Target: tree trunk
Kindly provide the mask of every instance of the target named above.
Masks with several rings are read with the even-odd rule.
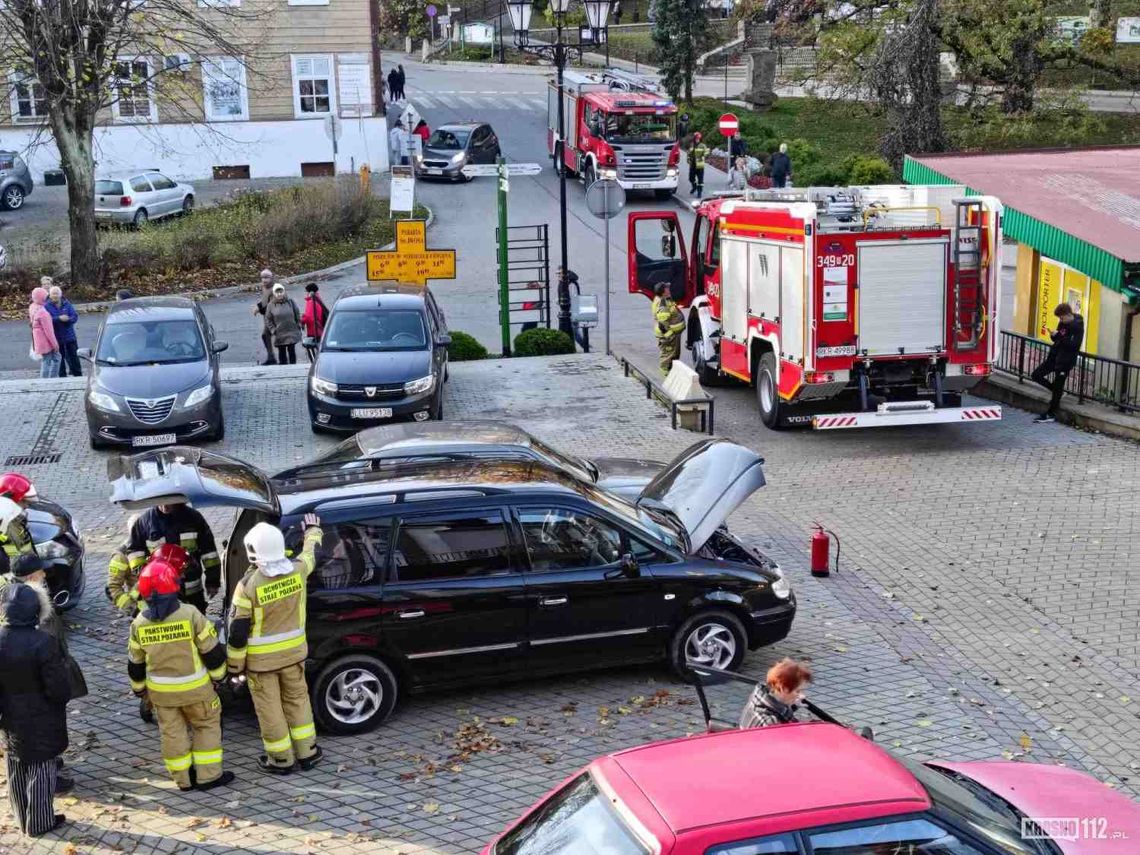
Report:
[[[1013,57],[1005,84],[1001,105],[1002,112],[1008,114],[1032,112],[1035,104],[1035,92],[1038,79],[1043,67],[1043,63],[1034,43],[1026,39],[1014,42],[1011,53]]]
[[[1090,10],[1091,26],[1095,28],[1098,27],[1108,27],[1112,26],[1113,20],[1113,4],[1112,0],[1093,0]]]
[[[53,117],[53,131],[61,159],[61,166],[67,181],[70,242],[71,284],[97,285],[99,278],[99,258],[94,208],[93,125],[80,120],[69,123],[65,120],[73,117]]]

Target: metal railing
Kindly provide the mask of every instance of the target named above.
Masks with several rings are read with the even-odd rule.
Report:
[[[1068,375],[1065,386],[1065,393],[1076,397],[1079,402],[1092,401],[1116,408],[1123,412],[1140,413],[1140,364],[1093,355],[1081,352],[1076,366]],[[996,367],[999,371],[1017,377],[1019,382],[1031,381],[1031,374],[1047,357],[1050,347],[1050,343],[1027,336],[1003,330],[1001,334],[1001,347]]]
[[[692,410],[697,412],[700,418],[700,431],[713,436],[714,430],[714,415],[715,399],[710,395],[701,398],[675,399],[665,389],[663,385],[625,357],[618,356],[625,377],[632,377],[645,387],[647,401],[654,398],[670,408],[672,429],[676,431],[680,412],[684,410]]]

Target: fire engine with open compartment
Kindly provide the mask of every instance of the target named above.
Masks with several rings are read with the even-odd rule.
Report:
[[[1000,406],[962,406],[962,395],[990,373],[997,356],[1003,207],[995,197],[967,195],[963,186],[886,186],[769,190],[720,195],[694,204],[696,221],[687,247],[675,212],[631,212],[628,221],[628,290],[650,296],[661,282],[682,307],[688,307],[687,344],[703,384],[733,378],[755,385],[762,422],[774,429],[797,425],[825,429],[1000,420]]]

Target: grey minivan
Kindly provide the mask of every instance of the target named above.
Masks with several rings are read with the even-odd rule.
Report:
[[[105,318],[94,350],[82,349],[79,355],[95,364],[88,381],[85,406],[92,448],[120,445],[143,447],[166,445],[197,439],[220,440],[224,437],[224,418],[221,399],[219,354],[228,348],[227,342],[215,340],[213,328],[196,302],[180,297],[133,298],[113,305]]]
[[[23,159],[16,152],[0,150],[0,210],[17,210],[23,207],[26,197],[32,193],[34,184],[31,173]]]

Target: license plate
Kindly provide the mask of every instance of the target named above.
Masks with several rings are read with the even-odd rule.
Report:
[[[836,346],[832,347],[817,347],[817,358],[830,357],[839,357],[854,356],[856,353],[856,348],[853,346]]]
[[[139,435],[132,437],[132,446],[139,447],[167,445],[176,443],[177,439],[176,434],[172,433],[164,433],[166,434],[146,435]]]
[[[351,410],[351,418],[366,419],[389,418],[392,416],[392,408],[360,408]]]
[[[633,189],[652,189],[652,185],[647,183],[636,183],[633,185]]]
[[[423,170],[425,174],[434,175],[443,175],[443,169],[439,168],[426,168]]]

